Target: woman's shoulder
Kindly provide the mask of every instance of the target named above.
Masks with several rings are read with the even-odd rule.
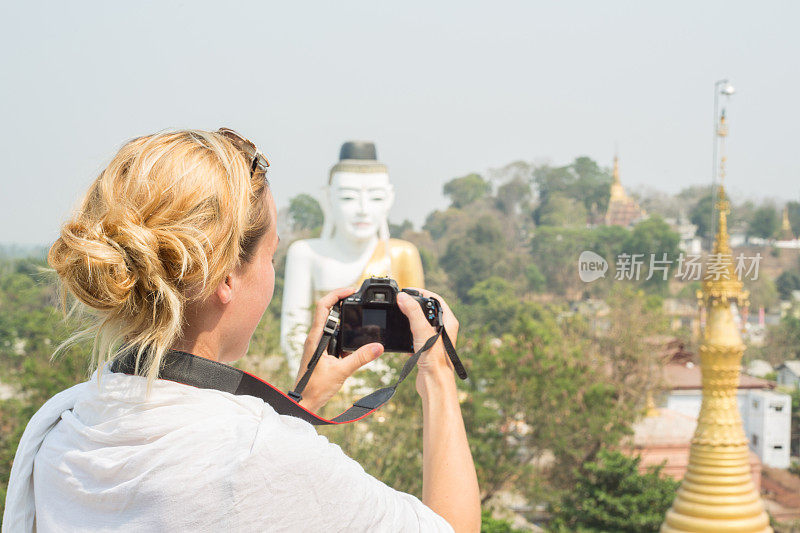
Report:
[[[174,444],[184,441],[204,441],[210,445],[216,441],[231,452],[247,455],[260,448],[283,449],[290,453],[301,449],[324,448],[329,444],[326,438],[319,435],[311,424],[295,417],[278,414],[272,406],[255,396],[237,395],[212,389],[205,389],[166,380],[155,380],[148,389],[147,378],[119,373],[105,372],[56,396],[46,404],[37,418],[38,426],[49,427],[64,414],[69,422],[68,429],[77,438],[86,440],[87,446],[95,439],[107,446],[133,445],[154,442],[163,438]]]
[[[60,431],[68,433],[72,442],[81,442],[84,449],[92,449],[97,446],[120,449],[135,449],[142,452],[151,451],[156,455],[172,450],[224,449],[228,457],[246,458],[260,448],[282,446],[299,448],[317,436],[313,426],[299,419],[280,415],[262,399],[246,395],[236,395],[212,389],[205,389],[166,380],[155,380],[148,391],[147,378],[116,373],[108,373],[98,382],[87,382],[83,392],[77,396],[70,412],[65,415],[66,425]]]

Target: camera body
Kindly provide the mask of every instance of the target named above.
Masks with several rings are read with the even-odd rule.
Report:
[[[340,322],[336,336],[331,341],[329,352],[337,357],[343,357],[345,353],[350,353],[367,344],[377,342],[383,344],[385,352],[406,353],[414,353],[413,340],[408,319],[398,307],[396,299],[400,291],[396,282],[388,277],[372,277],[364,281],[358,291],[352,295],[339,301],[335,307],[340,313]],[[443,325],[441,304],[435,299],[423,297],[418,291],[411,289],[402,289],[418,302],[430,324],[435,327]]]

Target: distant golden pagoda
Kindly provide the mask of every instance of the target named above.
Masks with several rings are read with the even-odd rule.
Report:
[[[713,251],[698,298],[707,311],[707,321],[700,350],[703,390],[702,403],[697,425],[691,444],[688,469],[660,531],[665,533],[680,532],[770,532],[769,519],[751,476],[748,445],[737,405],[737,388],[739,383],[741,359],[745,348],[731,308],[732,304],[744,305],[748,296],[735,272],[727,225],[729,206],[724,189],[720,184],[717,205],[719,216]],[[718,135],[724,138],[728,131],[723,116]],[[723,154],[721,161],[723,181],[725,158]]]
[[[791,241],[795,239],[795,237],[792,231],[788,210],[788,205],[785,205],[783,211],[782,225],[781,227],[780,240]]]
[[[627,195],[620,181],[619,164],[618,158],[615,154],[614,160],[613,175],[613,180],[611,185],[609,203],[604,219],[604,225],[616,225],[626,227],[634,224],[645,217],[646,213],[642,210],[634,199]]]

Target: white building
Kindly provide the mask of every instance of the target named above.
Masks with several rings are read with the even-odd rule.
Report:
[[[742,373],[737,394],[737,400],[744,429],[752,450],[756,453],[764,465],[777,468],[788,468],[790,464],[790,444],[791,400],[789,395],[773,391],[774,383]],[[702,400],[702,385],[700,368],[691,361],[667,363],[664,368],[664,376],[670,390],[668,395],[666,408],[697,418],[700,411]]]
[[[761,459],[763,464],[769,466],[777,468],[786,468],[790,467],[791,411],[791,400],[789,395],[768,390],[749,389],[745,401],[739,400],[739,407],[744,424],[750,447]]]
[[[777,383],[784,386],[796,388],[800,387],[800,361],[786,361],[776,368],[777,374]]]

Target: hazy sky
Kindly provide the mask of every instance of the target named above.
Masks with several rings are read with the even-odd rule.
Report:
[[[166,128],[230,126],[250,137],[270,156],[271,179],[279,207],[300,192],[319,194],[344,139],[371,139],[377,143],[379,158],[388,165],[398,195],[391,220],[409,218],[419,225],[430,210],[445,206],[440,187],[451,178],[521,159],[565,164],[582,154],[608,166],[618,145],[623,183],[633,188],[646,185],[670,192],[710,181],[714,81],[729,76],[738,91],[730,102],[729,187],[737,195],[800,200],[800,171],[797,92],[800,85],[800,2],[428,2],[98,1],[1,1],[0,9],[0,242],[46,243],[55,239],[60,225],[86,187],[125,140]]]

